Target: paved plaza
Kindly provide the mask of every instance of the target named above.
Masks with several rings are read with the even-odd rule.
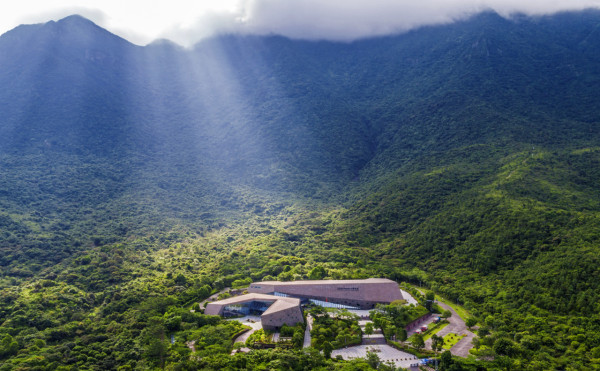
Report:
[[[260,316],[246,316],[241,318],[232,318],[227,320],[235,320],[240,322],[244,325],[250,326],[252,329],[242,334],[235,339],[234,342],[235,343],[245,342],[252,333],[262,328],[261,320]]]
[[[392,361],[396,367],[410,368],[413,367],[416,371],[419,359],[413,355],[396,349],[388,345],[360,345],[334,350],[332,353],[332,359],[339,355],[346,360],[360,358],[366,358],[368,350],[376,353],[382,362]]]

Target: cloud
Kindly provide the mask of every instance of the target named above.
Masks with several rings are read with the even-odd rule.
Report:
[[[170,0],[166,2],[150,2],[144,0],[33,0],[0,3],[0,33],[23,23],[37,23],[59,19],[72,14],[80,14],[101,26],[137,44],[144,45],[158,38],[166,38],[182,45],[189,46],[209,36],[221,33],[256,34],[277,34],[296,39],[348,41],[369,37],[399,33],[423,26],[454,22],[485,10],[493,10],[506,17],[516,12],[531,15],[551,14],[558,11],[600,8],[600,0]]]
[[[168,39],[184,46],[190,46],[203,39],[218,34],[229,33],[242,34],[246,34],[250,33],[255,34],[260,32],[251,30],[245,22],[241,21],[242,12],[238,10],[239,11],[219,12],[210,11],[198,16],[193,22],[185,24],[176,23],[172,25],[159,34],[160,38]]]
[[[328,1],[310,0],[291,0],[284,2],[273,0],[255,0],[248,2],[245,16],[242,20],[241,30],[252,33],[275,33],[294,38],[344,40],[351,40],[359,38],[401,32],[426,24],[446,23],[473,13],[483,8],[477,6],[451,5],[440,6],[434,1],[411,1],[373,0],[368,1],[350,0],[332,0]]]
[[[187,45],[213,33],[276,34],[292,38],[315,40],[322,39],[338,41],[350,41],[362,38],[399,33],[422,26],[448,23],[465,18],[485,10],[493,10],[506,17],[516,13],[531,15],[540,15],[551,14],[559,11],[578,10],[589,8],[600,8],[600,0],[409,0],[242,0],[235,11],[205,14],[195,24],[184,27],[174,28],[164,34],[165,37]]]

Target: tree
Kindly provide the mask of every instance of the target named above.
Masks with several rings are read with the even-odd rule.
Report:
[[[404,328],[400,328],[397,332],[396,336],[398,341],[406,341],[407,337],[407,333],[405,329]]]
[[[368,335],[372,335],[374,331],[373,324],[372,322],[368,322],[365,326],[365,334]]]
[[[449,318],[453,315],[452,314],[450,310],[446,310],[442,313],[441,317],[445,318]]]
[[[425,343],[423,337],[421,334],[416,334],[412,336],[411,341],[412,346],[418,350],[421,350],[423,347],[424,349]]]
[[[441,354],[440,369],[440,370],[444,371],[445,370],[449,370],[453,363],[451,352],[448,350]]]
[[[426,294],[425,299],[426,299],[425,303],[425,307],[430,311],[432,311],[433,305],[435,298],[435,294],[431,291],[427,291]]]
[[[326,359],[327,357],[327,359],[331,358],[331,354],[333,350],[333,346],[332,346],[331,342],[327,341],[323,343],[323,353]]]
[[[378,366],[377,370],[382,371],[394,371],[397,369],[394,363],[395,362],[389,361],[385,362],[381,362]]]
[[[443,336],[438,336],[437,334],[433,334],[431,338],[432,340],[432,346],[431,344],[432,349],[436,352],[436,358],[437,356],[438,351],[439,351],[443,348],[444,340]],[[436,366],[437,364],[437,358],[436,360]]]
[[[385,337],[389,339],[394,335],[395,335],[397,330],[396,326],[392,325],[385,327],[384,333]]]
[[[4,358],[7,357],[14,355],[18,352],[19,346],[17,342],[15,341],[11,335],[6,335],[0,342],[0,358]]]
[[[494,352],[498,355],[514,356],[519,352],[517,344],[510,340],[503,338],[499,338],[494,344],[493,348]]]
[[[377,311],[370,311],[370,315],[369,316],[371,320],[372,320],[375,327],[380,328],[382,327],[381,324],[383,317],[381,313]]]
[[[465,323],[467,327],[471,330],[471,328],[477,324],[477,320],[473,317],[470,317],[466,319]]]
[[[431,336],[432,342],[432,349],[437,352],[441,350],[443,347],[444,342],[444,338],[441,336],[437,336],[439,335],[435,334]]]
[[[165,339],[166,338],[165,331],[164,319],[160,317],[151,317],[148,321],[147,327],[142,332],[140,336],[144,344],[144,351],[143,356],[151,365],[162,367],[164,364],[165,357],[168,349]]]
[[[369,351],[368,350],[366,359],[368,364],[374,369],[377,369],[381,361],[378,355],[374,352]]]
[[[315,266],[309,273],[309,279],[314,280],[319,280],[323,279],[326,275],[326,273],[325,269],[321,266]]]
[[[358,321],[359,317],[355,314],[344,308],[339,309],[335,310],[335,317],[339,318],[343,320],[356,321]]]
[[[301,348],[303,344],[304,340],[304,335],[302,331],[295,331],[292,337],[292,342],[295,348]]]
[[[184,275],[180,274],[178,274],[176,278],[174,280],[175,283],[179,285],[183,285],[187,284],[187,279]]]
[[[483,338],[489,334],[490,332],[490,330],[486,327],[480,327],[477,331],[477,335],[479,338]]]
[[[485,323],[489,328],[494,329],[495,327],[495,323],[496,321],[494,317],[495,316],[489,315],[485,318]]]

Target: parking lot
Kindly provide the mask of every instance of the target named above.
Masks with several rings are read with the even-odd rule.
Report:
[[[359,358],[366,358],[369,351],[374,351],[379,357],[382,362],[392,361],[396,367],[410,368],[414,365],[419,363],[419,359],[413,355],[396,349],[388,345],[359,345],[335,350],[331,353],[333,358],[340,354],[344,360]],[[415,371],[418,368],[414,367]]]

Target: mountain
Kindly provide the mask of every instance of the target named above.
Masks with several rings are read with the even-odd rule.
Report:
[[[600,359],[598,331],[600,199],[599,144],[600,12],[591,10],[536,18],[517,16],[509,20],[488,12],[449,25],[426,27],[403,34],[344,43],[292,40],[277,36],[226,35],[202,41],[189,50],[163,40],[144,47],[131,44],[77,15],[46,24],[20,26],[0,36],[0,259],[3,302],[0,306],[0,335],[16,339],[19,352],[0,349],[0,367],[72,367],[110,369],[125,366],[143,368],[159,364],[149,355],[148,331],[158,319],[214,290],[246,280],[306,278],[314,268],[323,268],[329,278],[384,276],[427,286],[468,308],[480,321],[479,356],[496,360],[477,367],[549,369],[594,368]]]

